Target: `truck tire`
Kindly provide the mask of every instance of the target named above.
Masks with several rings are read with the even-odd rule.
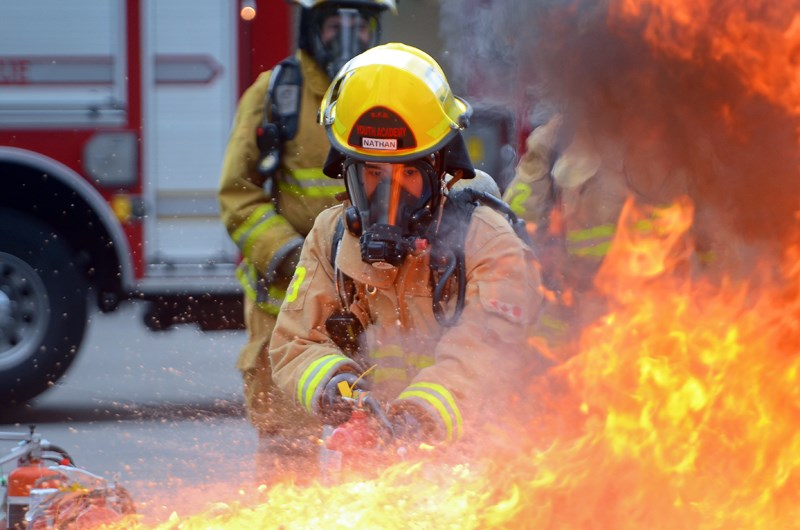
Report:
[[[82,341],[87,321],[88,290],[86,280],[69,245],[45,224],[29,216],[0,208],[0,403],[12,405],[24,403],[45,391],[64,374],[74,359]]]

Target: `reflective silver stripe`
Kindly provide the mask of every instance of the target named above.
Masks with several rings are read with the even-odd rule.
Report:
[[[289,183],[300,187],[317,186],[326,187],[333,186],[344,187],[343,181],[338,179],[333,179],[324,174],[322,168],[296,168],[285,171],[286,181]]]
[[[417,355],[410,357],[407,361],[407,366],[414,368],[417,372],[422,369],[435,364],[435,357],[427,355]]]
[[[251,300],[255,300],[257,296],[256,292],[257,284],[255,267],[246,261],[242,261],[236,271],[236,275],[245,293]]]
[[[288,241],[275,252],[267,267],[266,276],[268,283],[274,281],[277,270],[283,261],[290,253],[299,248],[302,248],[304,239],[298,236],[293,238]]]
[[[395,344],[385,344],[371,353],[371,358],[376,362],[376,367],[372,375],[372,381],[377,384],[389,381],[394,381],[398,382],[405,387],[414,376],[408,372],[406,354],[401,347]]]

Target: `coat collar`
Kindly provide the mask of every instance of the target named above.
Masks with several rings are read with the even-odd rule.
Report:
[[[380,269],[366,263],[361,260],[361,252],[359,239],[345,230],[342,238],[341,245],[336,257],[336,266],[345,274],[354,280],[360,283],[373,286],[382,289],[388,289],[393,285],[398,272],[398,268],[394,267],[386,269]]]
[[[295,53],[301,65],[304,82],[313,94],[321,98],[325,93],[330,85],[331,81],[327,74],[318,64],[309,53],[304,50],[300,49]]]

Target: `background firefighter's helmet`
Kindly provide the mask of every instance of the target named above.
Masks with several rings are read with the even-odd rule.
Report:
[[[301,7],[298,47],[308,52],[332,79],[338,70],[351,58],[380,42],[381,34],[380,15],[385,11],[397,12],[395,0],[288,0]],[[327,42],[323,42],[322,35],[323,24],[330,16],[340,16],[340,26],[336,37]],[[364,26],[369,36],[365,42],[360,39],[359,26]]]

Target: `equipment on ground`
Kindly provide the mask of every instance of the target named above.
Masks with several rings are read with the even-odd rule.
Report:
[[[320,458],[323,482],[330,484],[347,478],[369,476],[393,462],[403,458],[408,449],[399,445],[395,439],[392,425],[380,401],[368,391],[343,389],[341,400],[350,404],[352,409],[348,420],[335,427],[326,426],[323,436],[324,444],[321,449]]]
[[[0,432],[0,441],[18,441],[17,445],[0,458],[0,471],[4,465],[12,463],[15,467],[7,475],[3,475],[1,484],[4,488],[0,518],[0,530],[43,530],[88,528],[103,523],[111,523],[135,512],[134,504],[126,489],[76,466],[71,456],[62,448],[45,440],[31,425],[29,433]]]

